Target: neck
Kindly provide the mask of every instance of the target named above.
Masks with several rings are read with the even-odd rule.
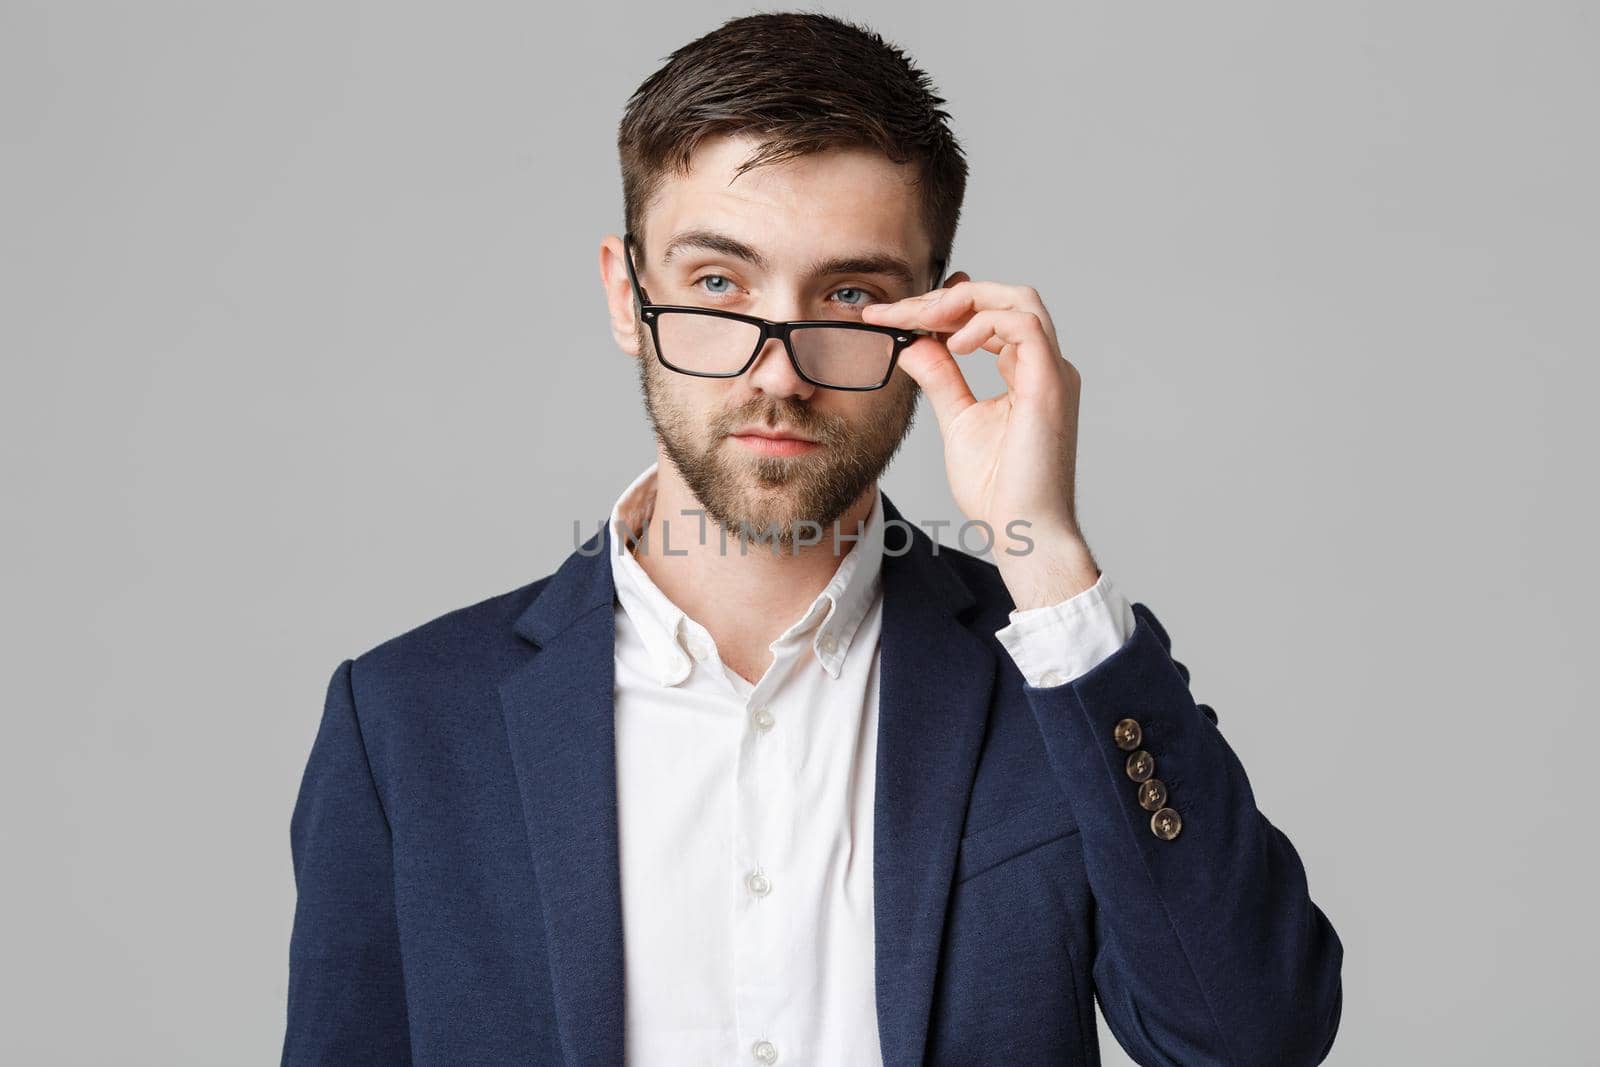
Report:
[[[659,456],[655,503],[645,528],[642,548],[634,548],[635,559],[658,588],[689,616],[708,629],[720,649],[742,648],[748,657],[761,653],[811,605],[835,574],[844,557],[855,548],[852,538],[864,528],[876,500],[877,485],[870,486],[837,520],[839,544],[835,550],[833,524],[826,525],[817,544],[775,547],[770,541],[754,541],[741,547],[740,540],[711,521],[667,457]]]

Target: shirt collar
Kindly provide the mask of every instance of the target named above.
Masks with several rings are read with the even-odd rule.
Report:
[[[689,676],[693,663],[682,642],[686,634],[704,635],[704,629],[674,604],[652,581],[629,548],[653,515],[659,460],[638,475],[615,502],[610,516],[611,562],[617,598],[648,649],[661,685],[677,685]],[[769,646],[775,652],[809,634],[813,654],[831,677],[839,677],[847,653],[880,588],[884,540],[884,516],[881,492],[875,492],[872,509],[861,527],[859,540],[846,552],[832,578],[803,615]],[[839,548],[843,551],[857,531],[838,526]],[[831,526],[823,535],[822,545],[830,545],[833,534]]]

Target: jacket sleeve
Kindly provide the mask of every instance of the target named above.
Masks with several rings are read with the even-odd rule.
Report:
[[[1342,944],[1328,919],[1310,898],[1303,864],[1290,840],[1259,811],[1244,768],[1218,728],[1216,711],[1192,699],[1188,668],[1172,657],[1169,634],[1145,604],[1134,603],[1135,631],[1119,649],[1070,682],[1047,687],[1024,685],[1051,762],[1077,819],[1095,910],[1094,984],[1109,1028],[1129,1055],[1143,1065],[1267,1065],[1289,1067],[1322,1063],[1337,1032],[1342,1006]]]
[[[355,662],[347,659],[335,669],[329,685],[319,730],[312,747],[291,819],[290,835],[297,899],[290,944],[286,1031],[282,1064],[407,1064],[411,1062],[395,907],[390,830],[370,767],[356,711],[352,678]]]

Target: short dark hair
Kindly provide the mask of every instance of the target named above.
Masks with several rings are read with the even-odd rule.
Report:
[[[927,74],[913,65],[903,52],[866,26],[817,12],[770,12],[737,17],[671,53],[665,64],[638,87],[627,102],[618,135],[626,225],[643,249],[643,212],[670,172],[687,173],[691,155],[703,138],[741,133],[759,138],[760,147],[739,166],[736,176],[763,164],[776,163],[838,146],[879,148],[893,163],[917,165],[922,214],[931,240],[931,261],[948,263],[965,191],[967,164]]]

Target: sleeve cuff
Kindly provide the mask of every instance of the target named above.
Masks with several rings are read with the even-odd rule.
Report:
[[[1129,602],[1102,571],[1095,585],[1064,601],[1042,607],[1010,612],[1010,624],[996,632],[996,637],[1006,649],[1029,685],[1040,688],[1061,685],[1080,677],[1125,644],[1134,632],[1135,622]]]

